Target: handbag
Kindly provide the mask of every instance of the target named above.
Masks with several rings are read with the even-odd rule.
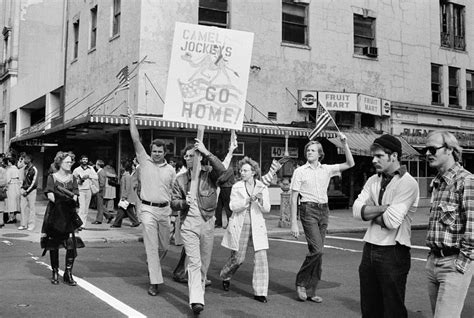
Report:
[[[81,219],[75,210],[72,214],[72,218],[71,222],[74,229],[75,230],[81,227],[82,227],[83,223]]]
[[[99,191],[100,190],[96,180],[92,179],[91,178],[91,182],[90,186],[91,192],[93,195],[98,193]]]
[[[118,187],[119,185],[118,178],[116,177],[107,177],[108,181],[107,179],[108,185],[109,185],[113,187]]]
[[[5,186],[1,187],[0,188],[0,201],[2,201],[6,199],[7,197],[7,187]]]
[[[118,204],[118,207],[123,208],[121,209],[127,210],[128,207],[130,203],[126,200],[125,199],[121,199]]]

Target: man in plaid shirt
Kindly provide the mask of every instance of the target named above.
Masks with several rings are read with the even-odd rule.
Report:
[[[426,268],[428,279],[428,292],[434,317],[460,317],[463,306],[474,270],[473,254],[474,246],[474,176],[460,165],[462,149],[453,134],[445,131],[436,131],[429,134],[424,152],[430,165],[439,171],[432,183],[432,200],[426,244],[431,250],[428,256]]]

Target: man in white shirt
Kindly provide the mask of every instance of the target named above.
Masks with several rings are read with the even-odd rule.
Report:
[[[92,195],[91,188],[92,182],[97,182],[98,178],[97,174],[93,168],[93,167],[88,165],[89,160],[86,155],[82,155],[80,161],[80,166],[74,169],[73,174],[77,179],[79,191],[79,216],[84,224],[81,229],[85,228],[87,217],[89,211],[89,207]]]
[[[300,301],[304,301],[308,300],[319,303],[322,302],[322,298],[316,295],[316,289],[321,278],[322,268],[321,270],[323,249],[328,222],[329,212],[327,190],[331,178],[354,166],[354,160],[350,151],[345,135],[340,132],[340,139],[344,147],[346,162],[339,164],[328,165],[319,163],[324,159],[324,152],[321,144],[316,141],[310,141],[305,147],[305,155],[308,162],[295,170],[291,182],[291,233],[296,239],[299,235],[299,230],[297,222],[297,205],[298,197],[301,196],[301,206],[300,217],[308,245],[309,252],[306,257],[296,277],[296,288],[297,296]]]
[[[419,191],[417,182],[407,171],[405,166],[400,166],[400,160],[402,153],[401,143],[396,137],[386,134],[374,140],[371,149],[373,157],[372,161],[377,173],[370,177],[367,181],[353,206],[353,216],[358,219],[371,222],[364,237],[365,242],[361,263],[359,267],[361,305],[362,317],[407,317],[407,311],[404,303],[407,277],[410,267],[410,249],[411,223],[419,200]]]

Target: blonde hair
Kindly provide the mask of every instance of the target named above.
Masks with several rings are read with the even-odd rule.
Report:
[[[460,162],[462,159],[462,147],[460,146],[458,141],[456,137],[451,133],[447,131],[437,130],[439,131],[433,131],[428,134],[427,139],[431,137],[436,135],[440,135],[442,138],[443,142],[443,146],[447,148],[452,149],[453,159],[454,157],[455,162]]]

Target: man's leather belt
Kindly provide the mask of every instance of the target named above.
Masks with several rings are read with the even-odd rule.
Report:
[[[307,202],[301,202],[301,204],[306,206],[320,208],[320,209],[324,209],[328,207],[328,204],[326,203]]]
[[[458,248],[452,247],[451,248],[437,249],[431,249],[431,252],[434,256],[439,257],[445,257],[459,254],[460,250]]]
[[[148,205],[154,207],[158,207],[162,208],[168,206],[169,202],[156,203],[144,200],[141,200],[142,204]]]

